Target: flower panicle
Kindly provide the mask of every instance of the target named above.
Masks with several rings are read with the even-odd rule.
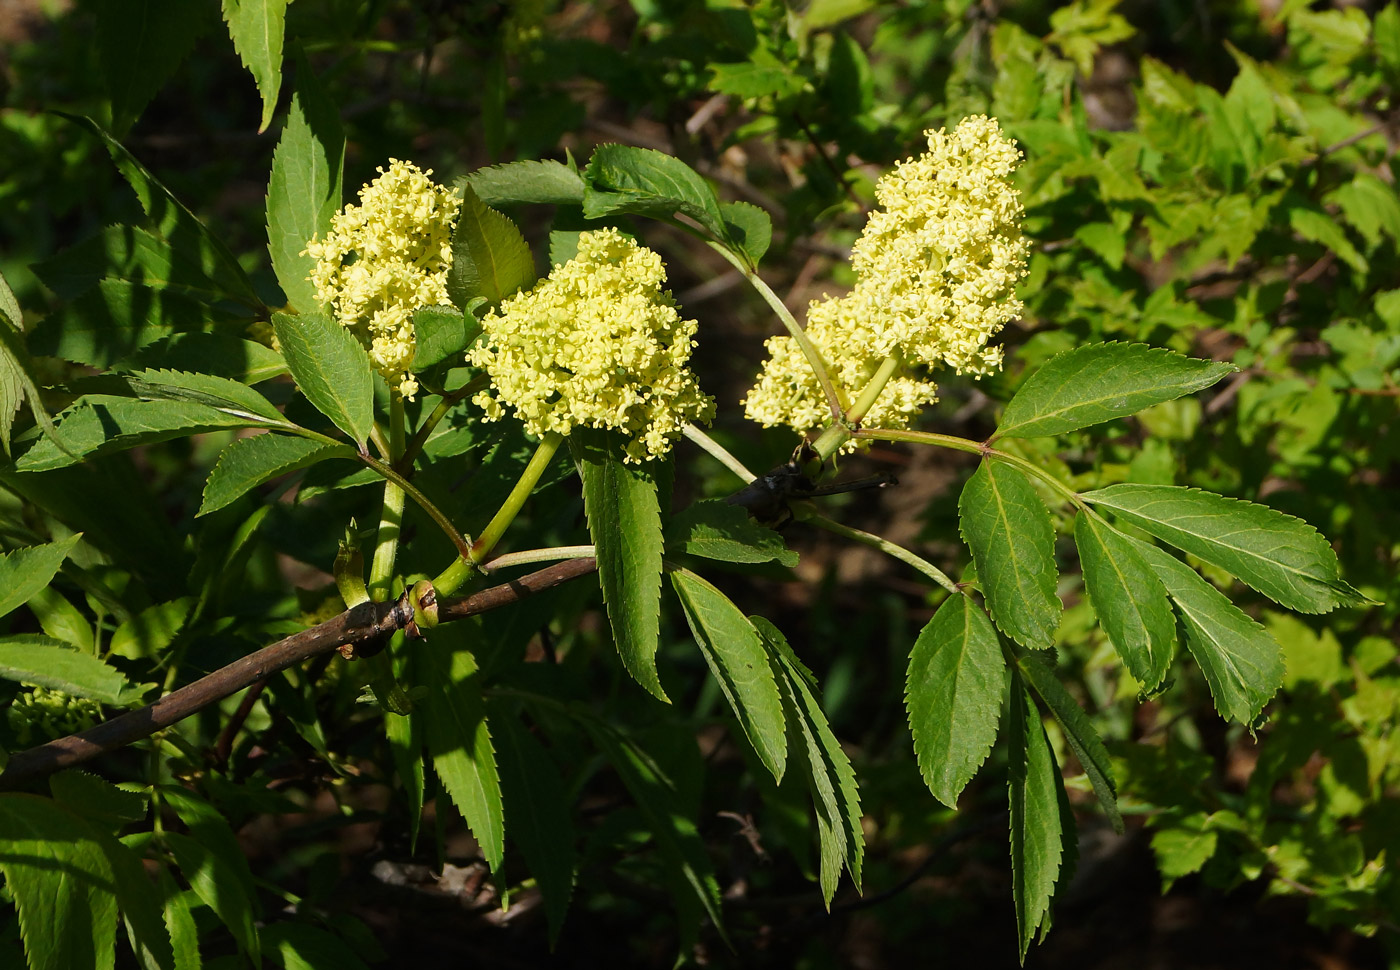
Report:
[[[410,370],[416,349],[411,317],[417,308],[450,303],[446,283],[452,257],[451,240],[461,201],[452,189],[432,182],[431,170],[423,171],[411,163],[391,158],[389,166],[359,191],[359,204],[346,205],[332,217],[332,226],[324,236],[313,236],[304,252],[317,260],[309,278],[315,286],[317,299],[364,344],[375,367],[404,398],[412,399],[419,387]]]
[[[533,288],[509,298],[483,320],[483,337],[469,353],[470,362],[487,370],[493,385],[473,398],[489,420],[499,419],[508,405],[534,435],[567,434],[579,426],[620,430],[627,439],[626,461],[639,462],[665,455],[686,423],[711,419],[715,401],[701,392],[688,365],[697,323],[682,318],[669,292],[661,289],[666,277],[660,256],[613,229],[580,233],[576,257],[558,266]]]
[[[921,373],[939,365],[981,377],[1001,367],[1002,349],[987,342],[1024,310],[1013,290],[1026,271],[1027,246],[1020,229],[1022,206],[1009,178],[1022,154],[991,117],[973,115],[954,128],[927,131],[928,152],[900,162],[876,184],[876,197],[882,208],[872,213],[850,257],[858,281],[849,294],[812,301],[805,331],[828,362],[834,382],[854,398],[889,356],[899,354],[904,363],[862,421],[867,428],[903,428],[921,408],[937,401],[936,384]],[[747,416],[767,426],[789,425],[802,434],[825,423],[828,414],[818,382],[791,336],[768,340],[769,360],[744,402]]]

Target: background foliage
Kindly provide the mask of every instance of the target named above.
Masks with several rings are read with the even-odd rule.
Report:
[[[451,4],[298,0],[296,4],[206,3],[40,3],[5,23],[0,259],[45,383],[69,384],[208,313],[234,333],[281,302],[266,247],[264,197],[281,117],[317,81],[346,134],[345,186],[359,186],[391,157],[410,157],[445,179],[513,158],[585,156],[604,141],[655,148],[689,162],[731,199],[763,206],[776,226],[762,272],[793,307],[847,282],[843,262],[881,171],[920,147],[920,132],[978,111],[996,115],[1028,156],[1018,175],[1034,245],[1022,327],[1007,333],[1007,372],[977,384],[948,376],[925,428],[983,439],[1020,383],[1054,353],[1097,340],[1145,341],[1240,368],[1210,393],[1065,436],[1002,442],[1085,491],[1125,482],[1198,486],[1296,514],[1334,541],[1346,578],[1384,606],[1313,616],[1285,615],[1247,591],[1237,598],[1285,647],[1284,688],[1253,732],[1218,716],[1200,673],[1187,668],[1142,703],[1083,597],[1067,510],[1054,505],[1066,612],[1056,635],[1059,672],[1108,739],[1128,832],[1118,837],[1095,809],[1087,775],[1068,778],[1083,834],[1078,872],[1032,965],[1105,965],[1166,947],[1173,966],[1242,965],[1232,946],[1274,966],[1299,965],[1306,950],[1358,967],[1400,962],[1400,884],[1389,864],[1400,841],[1400,675],[1396,663],[1400,203],[1393,186],[1393,91],[1400,78],[1400,10],[1395,5],[937,2]],[[177,951],[199,937],[205,965],[239,965],[241,953],[285,967],[446,952],[505,962],[542,959],[553,931],[559,963],[669,964],[678,949],[722,965],[890,965],[940,946],[1007,963],[1017,955],[1005,842],[1006,759],[998,752],[952,812],[930,799],[915,762],[900,698],[909,646],[938,604],[896,564],[795,526],[786,536],[801,564],[750,566],[715,581],[746,610],[770,617],[794,645],[792,704],[814,670],[821,703],[860,780],[865,834],[864,899],[846,884],[828,917],[815,888],[807,792],[773,780],[725,730],[726,705],[677,610],[664,616],[659,670],[671,707],[649,701],[616,664],[597,587],[573,583],[529,610],[441,628],[430,652],[403,652],[419,683],[480,674],[583,704],[598,724],[589,738],[554,730],[549,751],[515,723],[511,696],[492,696],[494,743],[559,770],[500,781],[541,809],[540,830],[580,851],[575,897],[565,920],[558,871],[513,852],[493,883],[448,800],[431,796],[422,824],[375,706],[359,702],[365,674],[338,661],[275,677],[235,739],[219,744],[237,698],[166,733],[155,751],[121,751],[99,765],[105,778],[158,783],[156,808],[80,773],[54,779],[52,794],[73,816],[6,799],[10,856],[67,832],[71,863],[102,882],[129,879],[109,844],[159,838],[169,854],[167,912],[127,913],[137,939],[164,914]],[[348,463],[322,464],[274,503],[246,497],[198,519],[205,479],[232,431],[211,432],[36,475],[0,469],[0,539],[8,550],[80,532],[107,555],[79,554],[7,619],[10,636],[44,636],[103,652],[139,682],[180,683],[341,608],[327,571],[349,518],[372,519],[377,495]],[[751,379],[772,318],[718,255],[660,228],[645,236],[667,259],[678,302],[701,321],[698,372],[722,405],[715,435],[755,469],[786,459],[792,436],[743,427],[734,404]],[[958,575],[957,496],[973,461],[882,445],[848,469],[898,469],[899,488],[829,500],[846,521],[908,544]],[[469,456],[472,479],[431,482],[475,535],[531,450],[523,436],[486,445],[465,421],[430,444],[438,456]],[[157,192],[133,196],[98,136],[53,109],[98,120],[214,232],[180,245],[194,265],[156,266],[128,225],[185,233],[191,223]],[[698,850],[717,873],[733,955],[665,901],[674,858]],[[2,681],[9,751],[73,730],[101,712]],[[561,457],[521,523],[520,547],[565,543],[582,522],[584,497]],[[92,888],[52,921],[51,967],[97,964],[71,921],[110,919],[111,898]],[[705,456],[683,450],[677,500],[726,495],[733,485]],[[452,551],[429,522],[408,519],[405,572],[433,571]],[[650,845],[657,779],[670,777],[667,807],[697,826],[684,846]],[[243,342],[229,376],[281,368]],[[19,936],[44,930],[7,921],[0,959],[20,965]],[[172,342],[150,360],[169,367],[208,350]],[[543,249],[547,215],[518,210],[526,237]],[[6,439],[32,433],[27,414],[0,416]],[[263,19],[285,16],[286,49],[273,50]],[[10,898],[41,892],[7,868]]]

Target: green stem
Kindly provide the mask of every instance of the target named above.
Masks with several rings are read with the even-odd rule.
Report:
[[[687,423],[682,430],[684,436],[696,444],[730,470],[746,484],[754,481],[757,477],[734,456],[694,424]]]
[[[840,421],[844,406],[838,390],[831,380],[826,363],[821,353],[780,298],[759,275],[725,247],[710,240],[709,245],[740,271],[771,307],[799,346],[813,370],[831,409],[833,420]]]
[[[826,428],[818,438],[812,443],[812,449],[819,457],[819,465],[825,465],[844,443],[853,436],[853,430],[842,420],[838,419],[835,423]]]
[[[796,517],[801,521],[815,525],[826,530],[877,549],[913,567],[952,593],[960,593],[959,588],[946,574],[914,553],[878,535],[845,525],[820,514],[809,506],[797,510]]]
[[[421,452],[426,442],[440,422],[457,403],[485,387],[490,381],[489,375],[483,373],[475,377],[457,390],[444,394],[442,399],[410,439],[403,452],[394,463],[396,470],[406,473],[412,469],[413,463]]]
[[[504,568],[533,563],[593,557],[596,553],[596,547],[592,545],[576,545],[544,548],[507,553],[480,564],[477,568],[485,575]]]
[[[897,350],[884,360],[856,400],[837,421],[823,431],[811,447],[825,464],[851,437],[902,363],[902,357]]]
[[[1086,507],[1079,494],[1050,472],[1020,457],[973,440],[935,433],[903,430],[862,430],[854,433],[855,437],[880,440],[903,441],[933,445],[974,454],[1014,466],[1027,474],[1040,479],[1068,501],[1081,509]]]
[[[863,420],[891,378],[902,364],[902,355],[897,350],[883,361],[870,381],[862,391],[857,399],[845,413],[845,419],[848,424],[857,425]]]
[[[434,588],[443,596],[454,592],[485,559],[523,507],[563,440],[563,435],[550,431],[542,438],[533,456],[505,501],[465,554],[456,560],[433,581]]]
[[[454,545],[462,556],[466,556],[470,548],[470,542],[443,512],[420,490],[390,466],[366,454],[355,452],[346,456],[358,461],[398,487],[434,521]],[[327,444],[353,449],[342,441],[324,434],[294,425],[289,425],[280,430]]]
[[[386,480],[382,509],[375,550],[371,566],[368,587],[371,599],[377,602],[385,600],[389,595],[401,529],[405,498],[405,490],[393,480]],[[390,465],[403,452],[405,418],[402,398],[395,393],[390,395],[390,406],[388,450],[383,456]]]

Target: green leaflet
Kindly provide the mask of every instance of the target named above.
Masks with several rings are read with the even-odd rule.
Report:
[[[660,851],[666,860],[672,895],[682,921],[693,922],[696,902],[724,938],[724,932],[719,887],[712,870],[707,851],[693,820],[686,812],[674,781],[670,779],[653,758],[629,739],[600,723],[585,721],[583,725],[607,757],[644,816]],[[683,937],[692,930],[683,924],[681,931]]]
[[[222,451],[205,487],[203,501],[197,515],[204,515],[229,505],[251,489],[281,475],[306,467],[329,458],[354,459],[355,451],[347,445],[334,445],[298,437],[268,433],[234,441]]]
[[[0,871],[18,909],[20,932],[30,970],[72,970],[76,968],[108,970],[114,966],[117,911],[114,874],[96,830],[49,799],[23,794],[0,795]]]
[[[257,85],[263,104],[258,132],[266,131],[276,107],[281,86],[281,72],[286,10],[289,0],[222,0],[223,18],[227,24],[229,35],[244,67],[250,71]]]
[[[769,248],[772,238],[772,219],[765,210],[756,205],[741,201],[721,203],[720,210],[728,233],[746,255],[751,266],[756,267]]]
[[[285,127],[274,152],[267,192],[266,220],[269,252],[277,280],[292,307],[304,313],[320,309],[314,286],[308,278],[316,260],[304,252],[311,236],[328,231],[333,214],[341,205],[345,139],[335,105],[330,102],[305,57],[298,56],[298,88],[293,96]],[[252,4],[258,0],[241,0],[241,4]]]
[[[119,671],[93,656],[82,652],[68,644],[43,635],[29,633],[0,637],[0,677],[19,682],[33,684],[117,706],[124,706],[139,699],[144,690],[130,684]]]
[[[470,186],[485,205],[494,206],[525,203],[536,204],[580,205],[584,196],[584,182],[577,172],[567,165],[554,160],[522,160],[483,168],[458,181],[458,186],[464,182]]]
[[[418,372],[442,361],[460,354],[475,338],[481,329],[474,316],[452,306],[423,307],[414,312],[413,323],[416,344],[413,365],[414,370]]]
[[[399,782],[408,801],[409,835],[410,852],[415,849],[420,827],[425,793],[425,776],[423,760],[423,732],[424,716],[421,711],[404,716],[384,710],[382,714],[386,738]]]
[[[764,618],[755,616],[749,618],[768,650],[783,700],[785,718],[793,739],[800,737],[802,743],[792,745],[795,755],[804,766],[817,815],[820,857],[820,881],[825,903],[829,909],[843,862],[859,891],[861,885],[864,843],[858,787],[850,761],[832,731],[816,695],[817,687],[812,675],[796,656],[780,631]]]
[[[136,226],[118,224],[107,226],[98,233],[34,266],[33,271],[51,291],[67,300],[74,300],[88,293],[103,280],[124,280],[135,286],[171,291],[200,303],[214,303],[229,296],[210,275],[198,249],[174,246],[167,240]]]
[[[287,367],[280,354],[258,342],[217,333],[192,332],[171,335],[139,349],[131,359],[134,366],[224,377],[246,384],[256,384],[287,373]]]
[[[936,799],[955,810],[959,794],[985,761],[996,738],[1005,686],[1005,663],[996,632],[983,610],[967,595],[951,595],[919,634],[911,654],[906,681],[905,702],[917,760],[924,779]]]
[[[969,547],[992,619],[1003,632],[1025,647],[1051,646],[1062,606],[1055,593],[1056,573],[1053,530],[1047,509],[1026,478],[1018,470],[994,461],[984,461],[964,488],[959,501],[959,531]]]
[[[95,136],[103,143],[117,168],[135,192],[155,234],[165,240],[178,241],[191,252],[197,253],[206,273],[222,290],[251,307],[262,306],[238,261],[223,243],[216,237],[157,179],[115,139],[89,118],[58,112],[54,112]],[[147,4],[159,8],[177,5],[179,0],[142,0]],[[156,10],[147,15],[171,16]]]
[[[120,4],[102,4],[96,8],[97,22],[94,34],[112,108],[113,128],[119,134],[124,133],[139,116],[152,97],[166,82],[188,54],[205,25],[205,14],[198,6],[178,0],[130,0]]]
[[[162,400],[185,401],[210,407],[236,417],[259,418],[270,424],[287,425],[285,418],[261,393],[237,381],[223,377],[199,373],[188,373],[162,369],[141,371],[130,375],[105,375],[90,379],[91,385],[101,393],[128,393],[142,400]]]
[[[544,746],[512,716],[503,713],[495,718],[504,799],[512,820],[511,838],[524,854],[529,870],[536,878],[542,895],[552,944],[556,942],[568,910],[574,884],[576,834],[572,822],[571,803],[558,770]]]
[[[0,618],[8,613],[49,585],[64,561],[82,536],[76,534],[60,541],[16,549],[6,553],[0,553]]]
[[[1281,648],[1270,633],[1231,603],[1227,597],[1181,561],[1150,544],[1134,541],[1135,546],[1156,574],[1174,603],[1186,633],[1187,646],[1205,676],[1219,714],[1251,725],[1282,684],[1285,671]]]
[[[775,560],[786,566],[795,566],[798,561],[797,553],[787,549],[781,534],[754,522],[743,508],[719,499],[698,501],[671,518],[666,527],[665,535],[668,548],[704,558],[737,563],[757,563]]]
[[[39,389],[30,372],[32,364],[20,327],[20,312],[4,279],[0,276],[0,331],[0,445],[7,455],[10,451],[14,417],[22,402],[27,400],[34,420],[43,433],[50,438],[56,436],[56,428],[42,401]]]
[[[122,789],[105,780],[77,769],[69,769],[49,777],[49,786],[54,799],[75,813],[107,828],[115,829],[123,823],[141,821],[148,813],[147,794]]]
[[[159,786],[159,796],[171,806],[197,842],[215,858],[219,869],[233,878],[250,904],[255,906],[256,890],[251,870],[235,833],[223,814],[206,800],[188,789],[174,785]]]
[[[282,921],[267,927],[262,933],[267,958],[274,964],[290,970],[369,970],[349,942],[334,934],[309,923]]]
[[[194,597],[182,597],[175,600],[152,605],[132,616],[118,627],[111,637],[108,649],[110,654],[131,659],[154,658],[171,643],[183,628],[195,604]]]
[[[58,357],[97,368],[106,368],[129,359],[149,345],[180,332],[199,332],[207,326],[212,312],[208,306],[179,289],[154,287],[126,280],[106,278],[68,304],[39,322],[30,341],[35,354]]]
[[[1176,639],[1175,622],[1162,585],[1134,548],[1134,543],[1088,509],[1076,514],[1075,539],[1080,556],[1085,586],[1092,606],[1106,635],[1144,691],[1151,692],[1161,683],[1171,662]]]
[[[1020,679],[1013,679],[1007,736],[1010,750],[1009,781],[1011,851],[1013,890],[1022,963],[1036,931],[1049,922],[1051,900],[1060,871],[1064,844],[1060,799],[1062,788],[1057,767],[1037,709]]]
[[[730,236],[723,212],[713,190],[705,179],[679,159],[659,151],[606,143],[595,149],[584,171],[583,213],[588,219],[599,219],[620,213],[633,213],[670,219],[677,211],[695,220],[716,240],[742,256],[746,256],[745,249],[736,246]]]
[[[712,584],[688,570],[676,569],[670,572],[671,581],[698,646],[755,751],[777,781],[781,781],[786,764],[786,738],[782,703],[767,656],[758,635],[742,611]]]
[[[579,466],[589,530],[595,546],[599,577],[613,637],[623,664],[634,679],[656,697],[669,703],[658,677],[655,661],[658,643],[663,543],[656,481],[645,467],[624,463],[618,434],[579,428],[569,436],[570,448]]]
[[[1209,387],[1237,368],[1230,364],[1191,358],[1167,350],[1140,344],[1112,342],[1079,347],[1055,356],[1027,379],[1006,407],[996,433],[997,437],[1030,437],[1059,434],[1130,415],[1151,406]]]
[[[1169,815],[1159,816],[1157,823],[1170,827],[1158,828],[1152,835],[1151,844],[1162,879],[1162,892],[1166,892],[1177,879],[1198,872],[1214,855],[1218,846],[1219,831],[1211,826],[1211,817],[1202,811],[1183,816],[1175,812]]]
[[[1289,210],[1289,226],[1304,239],[1312,241],[1333,252],[1358,274],[1363,275],[1369,271],[1368,261],[1353,245],[1343,229],[1329,213],[1319,207],[1300,207]]]
[[[274,313],[272,320],[285,359],[297,385],[311,403],[359,446],[364,447],[373,421],[373,392],[372,369],[367,353],[354,336],[323,312],[296,314]]]
[[[757,48],[752,60],[738,63],[720,63],[711,66],[712,75],[706,86],[713,91],[741,98],[754,98],[772,95],[790,96],[802,90],[807,85],[807,79],[764,48]]]
[[[177,400],[155,400],[145,401],[101,396],[86,398],[63,414],[56,438],[43,438],[16,462],[16,470],[24,472],[41,472],[67,467],[84,459],[126,450],[133,447],[223,428],[265,426],[271,422],[267,418],[232,414],[200,404]]]
[[[427,719],[427,740],[435,771],[476,838],[492,871],[499,871],[504,852],[504,823],[501,787],[481,689],[480,673],[471,651],[464,646],[438,643],[445,638],[441,631],[434,638],[434,645],[420,650],[417,657],[426,669],[426,682],[437,686],[425,706]]]
[[[1065,740],[1084,769],[1098,799],[1116,832],[1122,833],[1123,825],[1116,798],[1116,785],[1108,752],[1088,716],[1060,682],[1053,670],[1043,658],[1032,653],[1017,650],[1016,665],[1022,677],[1036,692],[1062,727]]]
[[[164,923],[171,939],[175,970],[201,970],[202,964],[198,947],[198,931],[190,908],[188,896],[192,891],[181,890],[165,866],[157,868],[156,888],[160,895]]]
[[[93,625],[90,620],[53,586],[49,585],[32,595],[27,602],[28,607],[38,620],[42,630],[46,635],[74,646],[86,653],[95,653]]]
[[[213,911],[229,930],[240,952],[245,954],[254,966],[260,966],[261,944],[255,921],[253,900],[234,870],[226,865],[223,856],[217,855],[195,838],[173,832],[165,832],[161,837],[174,859],[186,881],[199,899]]]
[[[522,289],[531,285],[537,279],[532,252],[514,222],[482,202],[469,184],[462,184],[463,199],[452,241],[453,258],[447,276],[447,291],[454,305],[464,310],[476,297],[484,298],[488,306],[495,306]]]
[[[1083,500],[1114,511],[1117,515],[1154,536],[1227,571],[1251,587],[1290,609],[1305,613],[1324,613],[1339,605],[1363,601],[1361,595],[1340,579],[1339,563],[1327,540],[1306,522],[1264,506],[1192,488],[1155,485],[1119,484],[1083,494]]]

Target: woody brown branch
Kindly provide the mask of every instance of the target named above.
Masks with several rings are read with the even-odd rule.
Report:
[[[406,628],[415,616],[406,595],[393,602],[361,604],[325,622],[271,644],[166,695],[151,704],[96,725],[90,729],[14,754],[0,776],[0,790],[14,789],[59,770],[85,762],[98,755],[141,740],[277,672],[327,652],[380,644],[397,630]],[[510,604],[594,571],[597,563],[592,557],[565,561],[508,582],[463,597],[443,598],[439,604],[439,622],[461,619]]]

